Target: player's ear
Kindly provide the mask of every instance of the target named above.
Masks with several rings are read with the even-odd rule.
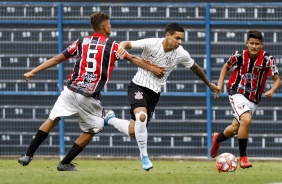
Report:
[[[167,32],[166,31],[165,37],[168,37],[170,34]]]

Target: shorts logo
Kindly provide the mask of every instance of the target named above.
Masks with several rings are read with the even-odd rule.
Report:
[[[139,92],[135,92],[135,97],[134,98],[138,100],[139,100],[143,99],[143,92],[137,91]]]
[[[245,104],[243,103],[240,104],[236,107],[241,110],[243,110],[245,106]]]

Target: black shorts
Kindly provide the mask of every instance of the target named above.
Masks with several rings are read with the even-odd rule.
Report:
[[[157,93],[153,91],[148,88],[137,85],[135,83],[131,82],[128,87],[128,99],[131,107],[130,111],[131,115],[131,119],[136,120],[135,115],[133,112],[133,110],[139,107],[145,107],[147,110],[148,117],[147,120],[148,123],[153,115],[154,111],[159,99],[160,95],[160,93]]]

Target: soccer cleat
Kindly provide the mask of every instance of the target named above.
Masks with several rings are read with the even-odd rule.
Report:
[[[219,133],[216,132],[212,134],[212,145],[210,149],[210,155],[213,159],[214,158],[217,156],[220,145],[220,144],[216,142],[218,141],[216,141],[219,134]]]
[[[108,125],[108,121],[112,118],[116,117],[114,111],[110,110],[106,113],[106,114],[104,118],[104,124],[107,125]]]
[[[142,166],[145,171],[148,171],[153,168],[153,165],[151,161],[150,161],[148,156],[142,156],[141,160]]]
[[[243,156],[241,157],[240,158],[240,167],[244,169],[247,168],[252,167],[252,162],[251,164],[248,160],[248,157],[247,156]]]
[[[57,167],[57,170],[60,171],[78,171],[75,167],[75,165],[71,163],[67,164],[62,164],[60,161]]]
[[[27,156],[23,156],[18,159],[18,164],[19,162],[22,166],[26,166],[31,162],[32,158],[33,157]]]

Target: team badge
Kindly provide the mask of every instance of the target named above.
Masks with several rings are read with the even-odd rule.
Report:
[[[143,92],[137,91],[139,92],[135,92],[135,97],[134,98],[138,100],[139,100],[143,99]]]

